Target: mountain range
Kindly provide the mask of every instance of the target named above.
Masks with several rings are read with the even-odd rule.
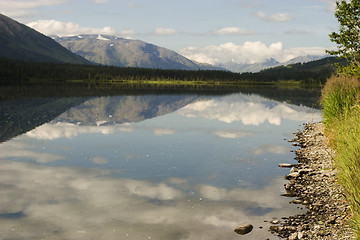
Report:
[[[89,64],[89,62],[83,58],[69,51],[52,39],[38,32],[31,28],[12,19],[0,14],[0,56],[15,59],[28,61],[45,62],[66,63]]]
[[[325,55],[309,55],[301,56],[297,57],[285,62],[280,62],[273,58],[267,59],[264,61],[259,63],[249,64],[244,64],[231,62],[215,65],[221,67],[234,72],[258,72],[265,69],[281,66],[286,66],[291,64],[300,63],[304,63],[319,60],[330,56],[328,55],[323,54]]]
[[[173,51],[151,44],[138,40],[126,39],[118,37],[101,35],[78,35],[80,36],[65,37],[53,36],[53,38],[63,46],[88,60],[99,64],[126,67],[138,67],[149,68],[170,69],[193,70],[222,70],[236,72],[258,72],[264,69],[283,65],[287,65],[301,62],[302,63],[321,59],[326,57],[326,55],[319,56],[311,55],[297,57],[285,62],[278,62],[275,58],[268,59],[261,63],[245,64],[230,62],[216,65],[204,64],[193,61]]]
[[[138,122],[171,113],[195,101],[197,101],[198,97],[194,95],[168,95],[164,94],[160,95],[153,95],[128,96],[111,96],[90,98],[82,103],[69,109],[53,120],[54,123],[61,122],[72,123],[78,125],[93,126],[102,125],[102,126],[126,123]]]
[[[268,68],[302,62],[306,62],[320,59],[327,56],[302,56],[291,60],[285,63],[280,63],[276,60],[272,58],[261,63],[249,64],[241,64],[230,62],[216,65],[204,64],[193,61],[171,50],[138,40],[127,39],[113,36],[97,35],[85,35],[69,37],[64,37],[54,36],[50,38],[38,32],[33,29],[10,18],[0,14],[0,57],[11,58],[20,60],[42,62],[68,63],[87,64],[98,64],[123,67],[133,67],[161,69],[198,70],[221,70],[237,72],[257,72],[263,69]]]
[[[197,63],[171,50],[138,40],[127,39],[119,37],[104,35],[78,35],[80,36],[65,37],[53,36],[53,39],[69,50],[83,57],[88,60],[99,64],[123,67],[132,67],[151,68],[168,69],[191,70],[225,70],[224,68],[216,67],[209,65]]]

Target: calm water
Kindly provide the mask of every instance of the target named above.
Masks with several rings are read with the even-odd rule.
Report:
[[[73,98],[12,100],[0,102],[2,117],[2,142],[0,146],[0,239],[165,239],[278,239],[268,231],[269,225],[266,221],[302,212],[297,205],[288,204],[292,199],[280,196],[284,193],[283,185],[287,182],[282,177],[290,171],[276,167],[280,162],[292,163],[294,158],[293,147],[285,139],[291,139],[293,134],[305,121],[320,121],[319,111],[307,107],[291,105],[252,94],[235,93],[221,96],[177,95],[149,95]],[[249,235],[241,236],[232,231],[242,223],[252,223],[255,229]]]

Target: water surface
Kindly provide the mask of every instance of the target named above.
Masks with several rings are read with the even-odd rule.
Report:
[[[320,121],[319,111],[310,108],[283,103],[253,94],[236,93],[219,96],[208,96],[192,94],[183,95],[158,95],[110,96],[46,100],[46,109],[53,108],[52,114],[46,111],[47,118],[42,117],[39,126],[24,123],[16,132],[11,124],[22,115],[14,113],[15,100],[0,103],[2,110],[7,109],[6,129],[11,129],[12,137],[4,137],[0,146],[0,230],[2,237],[10,239],[179,239],[278,239],[268,231],[270,220],[302,212],[296,205],[289,204],[291,199],[281,196],[284,192],[284,175],[288,173],[289,169],[279,169],[277,165],[284,162],[293,163],[292,145],[286,141],[305,121]],[[233,231],[239,224],[250,223],[254,225],[254,230],[246,236],[240,236]],[[41,114],[42,112],[32,111],[32,115]]]

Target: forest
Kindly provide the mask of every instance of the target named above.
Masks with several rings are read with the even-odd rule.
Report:
[[[40,82],[43,83],[66,82],[106,82],[147,81],[176,81],[195,82],[210,81],[221,83],[237,83],[241,82],[256,83],[261,83],[283,81],[294,81],[309,84],[323,84],[329,76],[335,72],[334,64],[341,61],[332,57],[316,61],[305,63],[299,63],[286,66],[281,66],[260,71],[256,73],[236,73],[228,71],[202,70],[195,71],[183,70],[175,70],[153,69],[144,68],[120,67],[97,65],[67,64],[30,62],[22,61],[6,58],[0,58],[0,85],[18,85],[24,83]]]

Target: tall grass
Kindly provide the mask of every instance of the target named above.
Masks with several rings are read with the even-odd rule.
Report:
[[[325,132],[329,140],[331,147],[336,151],[335,160],[335,164],[338,170],[339,183],[344,187],[346,196],[353,215],[354,230],[356,235],[356,239],[360,239],[360,83],[358,78],[350,78],[338,76],[329,79],[322,91],[321,103],[323,112],[323,121],[325,125]]]
[[[353,215],[354,229],[357,235],[357,239],[360,239],[360,109],[358,104],[356,108],[352,109],[349,113],[346,120],[343,124],[340,124],[339,132],[336,138],[336,143],[337,147],[336,150],[335,163],[339,173],[339,183],[344,186],[346,196]]]

